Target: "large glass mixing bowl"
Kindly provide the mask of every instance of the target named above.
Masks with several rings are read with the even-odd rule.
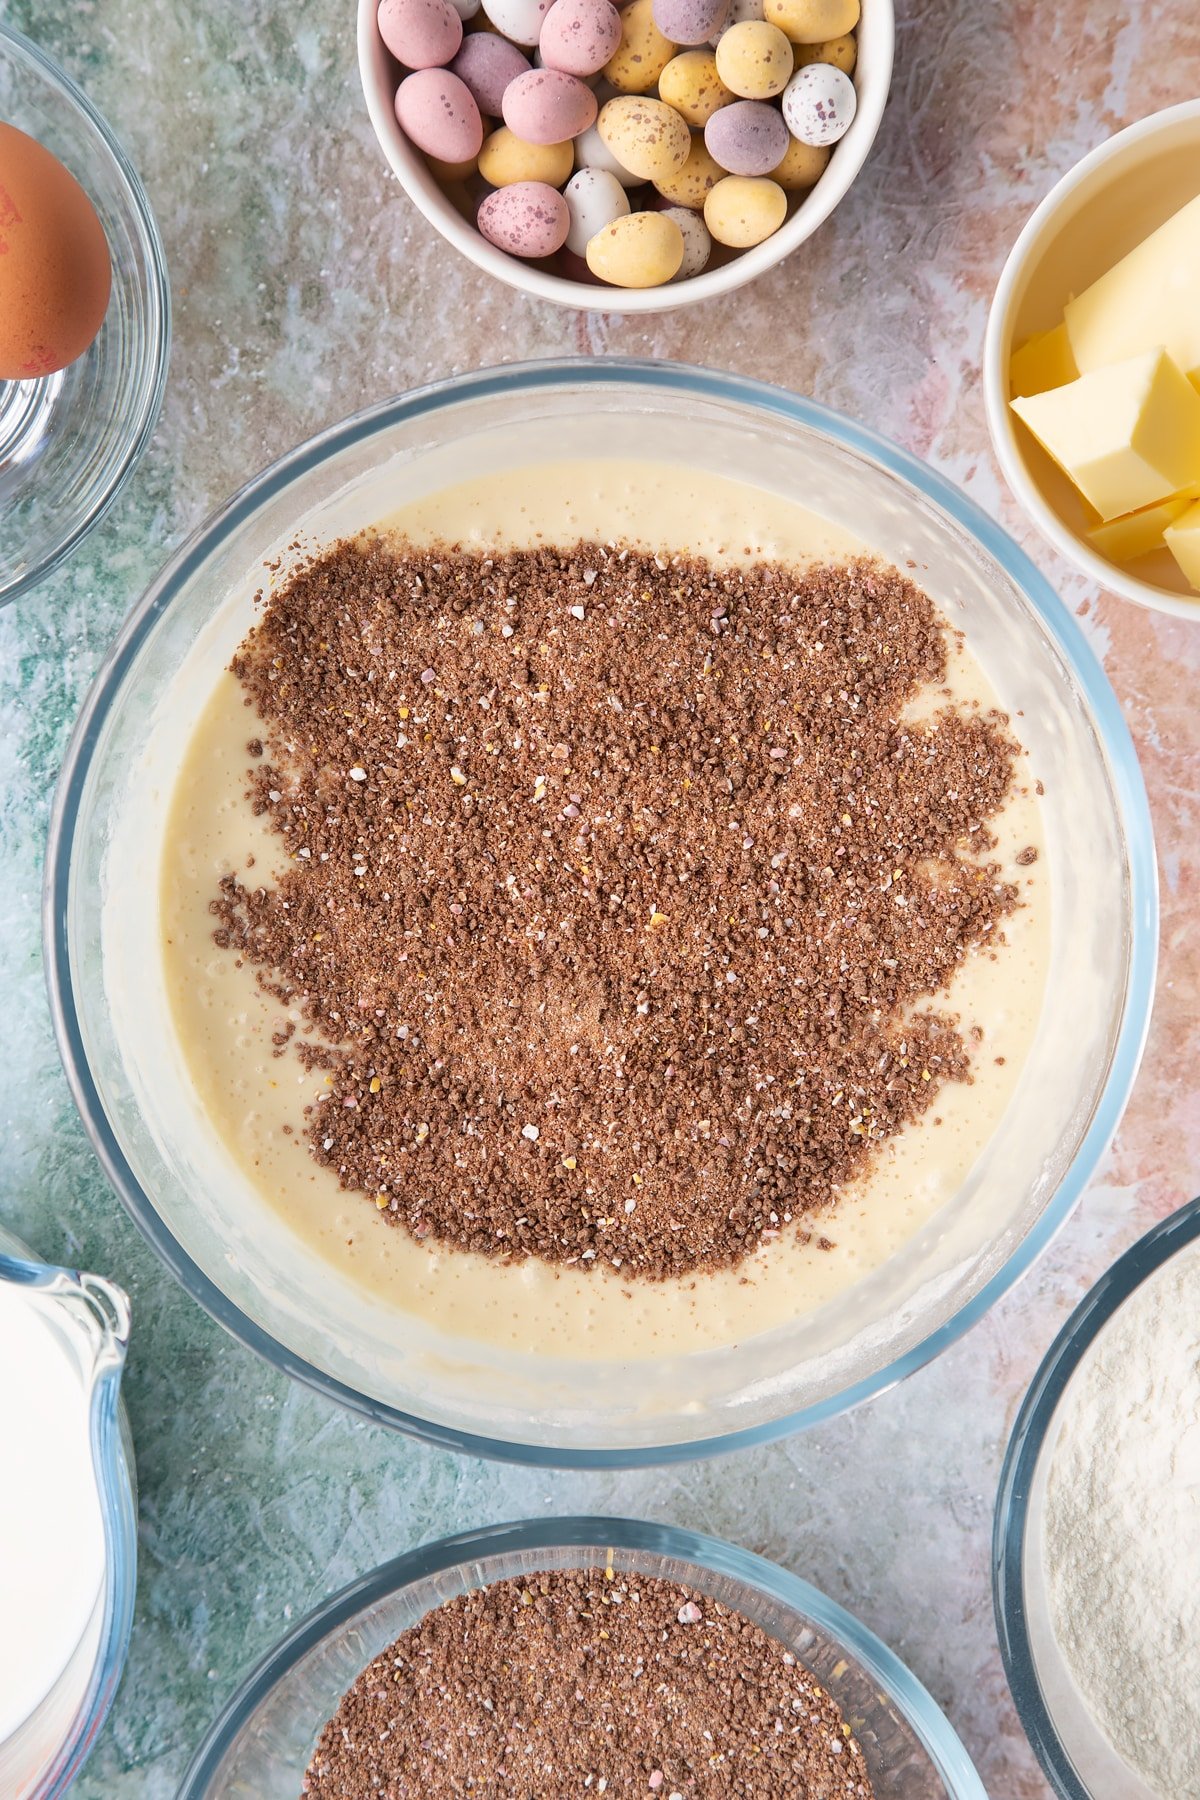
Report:
[[[1133,749],[1114,696],[1075,623],[1015,545],[952,485],[900,450],[812,402],[731,376],[632,362],[572,361],[476,373],[391,401],[316,438],[254,480],[179,552],[128,619],[83,710],[63,770],[51,831],[46,892],[47,962],[59,1042],[75,1097],[104,1166],[134,1219],[190,1292],[234,1333],[279,1366],[372,1417],[463,1450],[557,1464],[596,1465],[693,1456],[775,1436],[838,1411],[890,1385],[950,1344],[1027,1269],[1068,1215],[1112,1134],[1134,1077],[1149,1013],[1156,945],[1156,890],[1150,822]],[[1053,925],[1047,992],[1032,1048],[1001,1122],[959,1189],[905,1245],[841,1296],[776,1329],[687,1355],[630,1361],[615,1340],[605,1357],[574,1361],[500,1349],[405,1318],[322,1264],[270,1209],[239,1206],[212,1130],[183,1124],[177,1046],[151,1028],[164,988],[155,953],[154,854],[195,710],[176,681],[182,665],[216,676],[247,627],[266,566],[378,520],[415,496],[528,459],[531,436],[540,460],[631,456],[741,478],[841,524],[919,578],[971,643],[1042,775]],[[128,879],[143,854],[146,877]]]
[[[986,1800],[985,1790],[963,1746],[933,1699],[894,1654],[854,1618],[810,1585],[776,1565],[733,1545],[672,1527],[618,1519],[586,1517],[521,1522],[460,1534],[400,1556],[332,1597],[295,1628],[249,1676],[214,1724],[184,1779],[178,1800],[295,1800],[320,1729],[364,1667],[403,1631],[451,1597],[499,1581],[557,1569],[611,1568],[618,1574],[661,1579],[713,1597],[787,1645],[836,1701],[862,1749],[877,1800]]]

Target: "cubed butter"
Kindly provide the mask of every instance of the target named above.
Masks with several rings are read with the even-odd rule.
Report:
[[[1100,554],[1117,563],[1128,563],[1163,547],[1165,530],[1183,515],[1196,499],[1200,499],[1200,493],[1189,491],[1088,529],[1087,537]]]
[[[1010,362],[1010,392],[1013,398],[1035,395],[1077,379],[1079,372],[1072,356],[1065,323],[1061,323],[1052,330],[1036,334],[1013,353]]]
[[[1164,349],[1184,372],[1200,367],[1200,195],[1196,196],[1091,286],[1065,306],[1065,322],[1075,363],[1083,374],[1157,347]]]
[[[1105,522],[1200,483],[1200,396],[1177,367],[1162,351],[1154,351],[1088,373],[1065,385],[1037,395],[1012,400],[1012,407]]]
[[[1197,501],[1164,531],[1165,542],[1192,588],[1200,593],[1200,501]]]

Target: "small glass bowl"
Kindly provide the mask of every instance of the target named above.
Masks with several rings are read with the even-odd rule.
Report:
[[[108,126],[76,84],[27,38],[0,20],[0,118],[33,137],[62,162],[85,188],[104,227],[112,263],[112,294],[102,330],[88,351],[62,372],[35,380],[0,382],[0,606],[12,600],[61,562],[105,513],[144,450],[155,428],[165,386],[169,351],[169,290],[161,241],[142,184]]]
[[[857,1620],[804,1581],[760,1557],[719,1540],[663,1525],[597,1517],[574,1517],[507,1524],[459,1534],[400,1556],[345,1588],[302,1621],[250,1674],[216,1720],[183,1780],[177,1800],[230,1800],[249,1794],[257,1800],[295,1800],[320,1730],[366,1664],[439,1603],[499,1580],[552,1570],[602,1568],[689,1586],[740,1612],[789,1648],[835,1699],[862,1749],[878,1800],[986,1800],[985,1790],[962,1744],[930,1695],[892,1652]]]
[[[84,706],[63,766],[51,827],[45,894],[46,962],[59,1045],[74,1095],[99,1156],[133,1218],[184,1285],[220,1322],[274,1363],[369,1416],[460,1451],[559,1466],[617,1466],[689,1458],[766,1440],[829,1416],[888,1387],[949,1345],[1029,1267],[1067,1217],[1116,1126],[1138,1064],[1152,995],[1158,921],[1151,827],[1135,754],[1115,696],[1074,621],[1022,552],[959,489],[903,451],[814,402],[749,380],[661,363],[578,359],[474,372],[391,400],[324,433],[257,477],[178,553],[126,621]],[[894,1255],[814,1310],[764,1332],[666,1357],[630,1358],[614,1333],[588,1359],[486,1343],[455,1325],[413,1319],[330,1270],[269,1207],[249,1207],[179,1069],[160,960],[155,851],[198,704],[246,631],[265,567],[368,527],[414,497],[496,470],[590,456],[728,476],[806,505],[917,577],[971,641],[1043,778],[1052,920],[1050,970],[1034,1042],[1000,1124],[957,1190]]]
[[[9,1800],[55,1800],[67,1791],[81,1770],[110,1711],[125,1663],[133,1620],[137,1559],[136,1479],[132,1440],[120,1392],[130,1328],[129,1302],[122,1290],[102,1277],[47,1265],[33,1259],[24,1245],[0,1225],[0,1281],[29,1289],[78,1367],[89,1394],[92,1453],[105,1540],[105,1574],[91,1619],[60,1677],[27,1720],[0,1745],[0,1792]]]
[[[1084,1297],[1058,1335],[1032,1381],[1015,1422],[1002,1470],[995,1512],[993,1547],[993,1597],[998,1634],[1005,1670],[1021,1722],[1053,1790],[1063,1800],[1155,1800],[1151,1792],[1103,1737],[1074,1681],[1052,1630],[1042,1559],[1046,1486],[1061,1423],[1060,1405],[1072,1379],[1094,1342],[1135,1290],[1180,1251],[1200,1239],[1200,1197],[1152,1228],[1114,1263]]]

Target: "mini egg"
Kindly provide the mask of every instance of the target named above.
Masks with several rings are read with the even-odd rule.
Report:
[[[478,208],[477,225],[482,235],[496,247],[521,258],[543,258],[554,254],[565,243],[570,224],[568,205],[562,195],[549,185],[541,182],[524,182],[501,188],[485,197]]]
[[[554,0],[483,0],[483,11],[496,30],[515,44],[528,49],[538,45],[542,24]]]
[[[466,84],[448,69],[427,69],[413,72],[400,83],[395,100],[395,112],[400,127],[418,148],[441,161],[457,163],[477,157],[482,144],[483,130],[480,112]]]
[[[502,125],[485,139],[478,158],[479,171],[485,181],[497,188],[528,182],[539,182],[558,189],[566,181],[573,167],[573,143],[569,140],[555,144],[541,145],[524,140]]]
[[[463,23],[467,23],[479,13],[481,0],[450,0]]]
[[[837,142],[847,131],[855,116],[857,99],[854,83],[844,72],[828,64],[812,63],[798,70],[786,86],[782,102],[783,117],[791,134],[801,142],[811,146],[828,146]]]
[[[783,222],[787,212],[787,198],[783,189],[769,178],[746,178],[730,175],[710,189],[704,204],[704,221],[713,238],[719,243],[735,249],[747,249],[762,242],[773,234]]]
[[[659,31],[674,44],[695,45],[704,43],[724,26],[729,10],[730,0],[652,0],[653,16]]]
[[[532,69],[511,82],[504,92],[502,113],[504,122],[517,136],[535,144],[558,144],[575,137],[597,121],[597,106],[595,97],[589,88],[575,76],[553,69]]]
[[[676,46],[661,33],[654,21],[652,0],[634,0],[620,14],[622,33],[620,45],[604,68],[604,75],[621,94],[644,94],[653,90],[663,70],[674,54]]]
[[[88,194],[63,164],[37,141],[15,127],[0,123],[0,380],[25,380],[55,373],[80,357],[98,336],[107,311],[111,288],[111,261],[103,227]]]
[[[813,44],[793,44],[795,66],[799,68],[813,62],[830,64],[849,75],[853,73],[857,58],[857,40],[852,33],[834,39]]]
[[[677,110],[689,126],[702,128],[718,109],[731,103],[735,97],[721,81],[717,71],[715,57],[711,49],[690,49],[672,58],[661,73],[658,86],[659,97]]]
[[[707,265],[712,251],[712,239],[700,213],[682,207],[663,208],[663,216],[672,219],[680,230],[684,246],[683,261],[672,280],[679,281],[692,278],[702,272]]]
[[[670,203],[694,210],[702,210],[708,192],[728,174],[708,152],[701,133],[692,134],[688,155],[681,167],[657,178],[654,184],[658,193]]]
[[[619,219],[602,229],[587,245],[586,260],[591,271],[609,284],[625,288],[643,289],[663,285],[672,280],[681,266],[684,255],[684,240],[678,225],[662,212],[638,212]]]
[[[769,174],[787,192],[802,191],[814,185],[827,166],[831,153],[829,148],[804,144],[789,135],[788,149],[780,162]]]
[[[449,63],[458,51],[463,39],[462,19],[450,0],[381,0],[377,15],[378,30],[386,47],[396,59],[412,70],[442,67]]]
[[[765,18],[779,27],[793,43],[813,44],[839,38],[853,31],[860,17],[860,0],[765,0]]]
[[[739,97],[751,99],[768,99],[782,92],[792,74],[794,59],[789,41],[777,27],[767,22],[750,20],[732,25],[723,33],[716,47],[716,59],[719,76],[726,86]]]
[[[678,171],[687,160],[691,147],[691,136],[681,116],[662,101],[642,96],[620,96],[607,102],[599,114],[598,127],[601,137],[621,164],[641,179],[656,182]]]
[[[539,43],[543,65],[580,77],[596,75],[615,53],[621,41],[622,29],[620,16],[609,0],[555,0],[543,22]]]
[[[715,161],[732,175],[757,176],[770,174],[786,154],[789,138],[788,129],[778,108],[762,101],[738,100],[714,113],[704,128],[704,142]]]
[[[588,242],[604,227],[629,214],[630,203],[624,188],[616,176],[605,170],[593,167],[586,167],[577,171],[563,188],[563,196],[567,203],[571,221],[566,243],[566,248],[579,257],[585,257]]]
[[[504,91],[510,82],[529,71],[530,65],[527,58],[517,46],[492,31],[478,31],[467,36],[450,66],[452,70],[467,86],[482,114],[497,118],[501,116]]]
[[[626,189],[640,185],[641,179],[621,163],[604,142],[597,125],[593,125],[590,129],[576,137],[574,144],[575,163],[576,169],[595,168],[612,174]]]

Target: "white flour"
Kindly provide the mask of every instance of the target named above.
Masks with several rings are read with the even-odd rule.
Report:
[[[1045,1546],[1052,1626],[1078,1685],[1106,1736],[1152,1791],[1166,1800],[1200,1800],[1200,1244],[1179,1253],[1131,1296],[1086,1355],[1064,1397],[1064,1417],[1047,1484]]]

